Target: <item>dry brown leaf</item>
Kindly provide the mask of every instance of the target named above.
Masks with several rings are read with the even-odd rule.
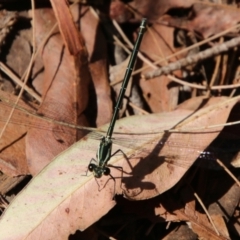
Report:
[[[134,0],[133,5],[133,6],[137,11],[139,13],[143,16],[146,17],[151,21],[157,20],[159,18],[168,11],[173,8],[187,8],[191,6],[194,2],[195,1],[189,0],[157,0],[159,1],[153,0],[148,1],[140,0]]]
[[[218,229],[220,233],[219,235],[215,232],[212,226],[209,222],[209,220],[206,215],[198,212],[195,212],[193,216],[187,216],[180,210],[176,210],[178,211],[174,211],[174,214],[178,216],[178,218],[182,218],[186,221],[187,218],[190,222],[191,227],[195,233],[199,234],[197,235],[204,239],[223,240],[229,240],[228,231],[226,236],[224,231],[226,228],[226,226],[225,225],[223,229]],[[221,222],[224,223],[223,219]]]
[[[111,3],[109,9],[109,14],[110,18],[115,20],[119,23],[124,23],[130,20],[133,16],[133,15],[130,10],[126,7],[125,3],[119,0],[114,0],[116,1],[111,1]]]
[[[21,118],[17,109],[13,114],[12,120],[8,125],[0,141],[0,170],[9,176],[15,176],[28,174],[29,172],[26,161],[25,144],[25,136],[29,128],[21,122]],[[10,112],[12,108],[6,106],[0,101],[0,129],[2,130],[5,124]],[[1,96],[3,96],[8,99],[13,101],[17,99],[12,96],[13,95],[0,91]],[[18,102],[23,105],[27,109],[31,110],[31,107],[22,101]],[[21,112],[21,117],[25,114]]]
[[[229,238],[229,234],[225,224],[223,220],[223,216],[219,215],[220,214],[215,215],[208,212],[211,218],[212,224],[210,221],[209,217],[204,213],[197,211],[196,206],[196,200],[193,194],[192,190],[189,186],[186,188],[182,190],[181,193],[183,199],[186,204],[183,210],[178,210],[174,212],[179,218],[179,220],[183,217],[184,220],[189,222],[194,232],[200,237],[204,239],[210,239],[208,238],[217,239],[227,239]],[[191,199],[190,201],[188,200]],[[218,235],[219,232],[219,237]]]
[[[189,132],[185,133],[169,133],[161,134],[157,136],[158,142],[153,138],[150,142],[146,141],[128,160],[123,162],[123,169],[131,174],[124,176],[122,180],[123,184],[122,188],[126,190],[126,195],[131,198],[138,199],[146,199],[163,192],[173,186],[192,164],[199,153],[194,146],[198,146],[203,151],[213,140],[218,134],[222,127],[211,130],[205,129],[197,130],[193,133]],[[238,98],[235,100],[229,100],[203,109],[188,118],[177,127],[179,130],[195,128],[204,128],[204,126],[213,125],[220,121],[226,121],[230,112],[230,108]],[[176,117],[182,116],[188,112],[186,111],[175,111],[166,115],[166,119],[162,118],[161,120],[161,128],[156,127],[155,131],[166,129],[170,129],[164,124],[171,124],[170,122],[173,117],[169,117],[173,112]],[[121,127],[126,132],[133,132],[136,127],[134,122],[133,124],[128,123],[127,127]],[[151,117],[149,116],[147,125],[153,126],[157,123],[151,120]],[[140,128],[144,133],[145,126],[141,125],[137,125],[137,128]],[[161,141],[166,141],[172,143],[170,147],[168,144],[161,144]],[[177,166],[176,162],[184,162],[184,165]],[[147,148],[147,153],[143,150]],[[158,155],[157,159],[153,156]]]
[[[173,18],[169,16],[166,16],[160,20],[168,24],[170,26],[175,27],[183,29],[190,31],[194,31],[202,35],[205,39],[211,36],[220,32],[228,29],[234,26],[239,22],[240,18],[240,12],[238,8],[228,7],[224,5],[215,4],[195,3],[192,7],[191,11],[189,14],[188,19]]]
[[[148,132],[147,138],[139,143],[138,149],[132,149],[130,145],[120,147],[128,158],[128,162],[123,156],[113,156],[109,163],[114,166],[123,167],[124,172],[112,167],[111,173],[115,181],[106,176],[96,180],[91,173],[87,176],[82,176],[87,169],[90,159],[94,157],[100,141],[87,137],[72,146],[61,154],[37,175],[25,189],[15,199],[4,214],[0,222],[0,231],[5,240],[29,239],[44,238],[53,239],[63,239],[78,229],[85,229],[96,221],[113,207],[115,203],[112,198],[115,193],[124,193],[126,197],[137,200],[151,198],[167,190],[175,184],[193,163],[199,154],[196,148],[191,148],[196,145],[200,151],[205,149],[208,144],[216,137],[221,128],[217,128],[215,133],[201,130],[202,137],[198,133],[191,137],[187,133],[188,140],[184,140],[184,134],[180,133],[180,138],[185,144],[180,146],[180,141],[174,141],[179,134],[173,133],[167,140],[160,152],[156,153],[153,147],[149,148],[148,142],[154,140],[149,132],[168,129],[191,114],[191,111],[179,110],[171,113],[132,117],[117,121],[116,132],[122,132],[125,138],[130,138],[136,148],[137,140],[143,139],[142,132]],[[225,122],[232,107],[240,98],[235,98],[203,109],[183,122],[181,129],[186,129]],[[180,164],[183,156],[186,164],[181,167],[172,161],[168,162],[162,161],[169,154],[180,156],[177,160]],[[113,152],[117,150],[120,146],[113,144]],[[144,158],[139,161],[135,161],[140,154]],[[129,164],[132,164],[132,172],[129,172]],[[157,133],[158,142],[162,135]],[[130,131],[136,134],[129,135]],[[120,135],[116,133],[114,138]],[[91,150],[95,149],[95,153]]]
[[[76,56],[83,51],[84,47],[84,42],[82,37],[79,33],[73,21],[73,18],[69,9],[69,6],[66,0],[51,0],[52,5],[55,15],[57,19],[59,28],[66,47],[71,55],[75,55]]]
[[[161,196],[160,201],[163,204],[155,209],[155,212],[168,221],[183,221],[187,222],[190,228],[200,237],[204,239],[216,239],[220,240],[225,239],[229,239],[228,230],[227,232],[226,226],[223,220],[222,216],[218,215],[218,216],[211,215],[211,219],[215,219],[217,221],[213,221],[217,230],[220,233],[218,234],[215,230],[213,226],[210,222],[209,219],[205,213],[199,212],[196,208],[196,200],[190,187],[181,188],[181,195],[169,194],[165,194]],[[163,209],[167,209],[164,214],[163,213]],[[182,204],[185,203],[185,206]]]
[[[111,118],[112,114],[112,109],[111,90],[109,85],[107,67],[107,46],[106,40],[101,29],[100,22],[98,18],[91,8],[82,6],[81,9],[80,28],[83,36],[85,40],[87,49],[89,54],[89,66],[92,79],[94,87],[93,93],[97,99],[97,104],[96,108],[93,104],[88,108],[97,109],[96,126],[100,126],[109,122]],[[76,10],[78,11],[77,5],[74,5],[71,9],[73,12],[73,16],[77,18]]]
[[[167,78],[168,77],[164,75],[147,81],[144,78],[140,79],[140,86],[143,93],[144,98],[148,104],[152,112],[156,112],[169,111],[173,110],[177,106],[178,98],[179,86]],[[159,55],[164,61],[164,58],[174,53],[175,51],[174,45],[173,34],[174,29],[167,27],[155,24],[147,31],[143,39],[140,49],[147,57],[149,59],[153,61],[159,60]],[[148,69],[142,72],[143,74],[149,71],[149,67]],[[163,62],[163,66],[167,64],[167,60]],[[143,66],[148,66],[145,62]],[[180,72],[177,73],[180,75]]]
[[[71,56],[63,44],[61,36],[57,30],[50,37],[42,52],[42,57],[44,65],[43,102],[38,111],[43,114],[47,109],[47,112],[55,112],[56,116],[53,118],[63,121],[72,123],[83,126],[87,124],[86,118],[83,112],[85,111],[88,103],[88,86],[90,79],[88,68],[87,54],[83,47],[78,56]],[[69,130],[71,134],[54,134],[54,130],[56,133],[60,127],[50,123],[48,127],[52,127],[53,131],[44,132],[38,129],[31,129],[28,133],[26,141],[26,150],[28,165],[30,170],[33,175],[40,171],[52,158],[69,146],[82,136],[77,131]],[[35,11],[36,23],[36,31],[37,43],[40,44],[55,23],[56,21],[52,9],[40,9]]]

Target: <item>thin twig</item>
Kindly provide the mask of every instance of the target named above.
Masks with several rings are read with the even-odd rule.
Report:
[[[114,20],[113,19],[113,24],[119,33],[120,35],[123,39],[128,45],[131,49],[132,50],[134,46],[133,45],[129,39],[127,37],[120,27],[118,23]],[[147,64],[151,67],[155,69],[157,69],[157,67],[149,60],[145,57],[143,55],[139,50],[138,55],[138,57]]]
[[[42,102],[42,98],[37,94],[32,89],[27,86],[24,86],[23,82],[5,65],[3,64],[5,63],[0,62],[0,69],[14,82],[22,88],[24,87],[24,90],[27,92],[39,102],[41,103]]]
[[[239,181],[231,172],[223,163],[223,162],[218,159],[216,160],[217,162],[229,175],[236,183],[240,188],[240,182]]]
[[[133,108],[137,110],[142,113],[142,114],[147,115],[150,113],[146,111],[135,105],[134,103],[130,102],[129,101],[129,105]]]
[[[194,195],[202,207],[207,216],[213,227],[215,231],[218,236],[220,235],[212,219],[205,206],[200,198],[197,194],[198,193],[194,192]]]
[[[214,87],[215,80],[216,82],[217,75],[219,71],[219,67],[221,62],[221,55],[218,55],[216,58],[216,62],[215,67],[213,72],[212,77],[209,84],[208,89],[208,91],[207,96],[210,97],[211,95],[211,90],[213,85]],[[222,44],[224,40],[223,37],[221,37],[219,43],[220,44]]]
[[[184,54],[184,53],[196,48],[197,47],[198,47],[213,40],[225,35],[235,29],[240,27],[240,24],[238,24],[234,26],[213,36],[202,41],[192,45],[177,52],[171,55],[166,57],[166,60],[169,60],[176,56]],[[144,66],[146,67],[141,68],[137,70],[136,70],[132,73],[133,75],[138,73],[149,68],[149,66]],[[154,61],[153,64],[156,65],[161,63],[165,61],[165,59],[159,59],[161,60]]]
[[[36,58],[39,53],[43,48],[50,36],[56,28],[57,27],[57,23],[56,23],[49,32],[40,44],[38,49],[33,49],[33,53],[29,64],[27,69],[21,78],[21,82],[24,79],[23,83],[21,87],[21,90],[15,103],[13,107],[5,124],[1,130],[0,135],[0,139],[1,139],[3,134],[5,131],[8,124],[9,123],[14,111],[21,96],[24,90],[30,73],[30,69],[31,69]],[[32,7],[34,8],[34,0],[30,0],[32,1]],[[33,46],[35,46],[34,43],[33,41]],[[33,13],[34,11],[34,9],[32,9]],[[35,38],[35,35],[32,37]],[[34,34],[35,34],[34,30],[33,33]],[[33,27],[35,27],[34,25]]]
[[[207,86],[198,85],[198,84],[189,83],[180,79],[177,78],[171,75],[167,75],[168,78],[173,81],[182,85],[191,87],[192,88],[206,90],[208,89]],[[213,90],[228,89],[232,89],[240,87],[240,82],[239,84],[235,84],[220,86],[222,85],[216,86],[212,86],[211,89]]]
[[[154,78],[160,76],[164,74],[168,74],[176,70],[178,70],[189,65],[193,64],[206,59],[210,57],[215,56],[221,53],[226,52],[230,49],[239,45],[240,45],[240,37],[236,37],[222,44],[218,44],[218,45],[193,55],[187,57],[178,61],[171,63],[167,66],[164,66],[156,70],[150,72],[143,75],[143,78],[148,79]]]
[[[34,59],[34,54],[32,54],[30,62],[26,71],[21,79],[22,81],[24,78],[23,84],[20,91],[15,103],[15,104],[11,110],[11,111],[6,122],[1,130],[0,135],[0,139],[1,139],[6,129],[15,110],[15,107],[19,101],[21,97],[25,87],[31,71],[30,71],[33,65]],[[31,0],[32,8],[33,15],[35,11],[35,5],[34,0]],[[33,45],[33,53],[35,53],[35,47],[34,40]],[[33,39],[35,38],[34,31],[33,32]],[[35,23],[34,17],[34,15],[33,17],[33,23]],[[33,28],[36,26],[34,24]]]

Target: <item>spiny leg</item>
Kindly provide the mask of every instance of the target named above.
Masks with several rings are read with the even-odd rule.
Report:
[[[119,152],[121,152],[125,159],[129,165],[132,170],[132,167],[126,154],[120,149],[119,149],[110,156],[112,157],[118,153]],[[124,172],[125,174],[129,174],[129,175],[132,173],[128,173],[124,171],[123,172],[123,168],[121,167],[116,167],[112,165],[107,164],[109,165],[108,166],[117,168],[121,168],[122,169],[122,174]]]
[[[116,151],[112,154],[111,153],[111,157],[112,157],[118,153],[119,152],[121,152],[125,158],[127,158],[126,154],[120,149],[119,149]]]
[[[122,185],[123,173],[128,174],[128,173],[124,171],[122,167],[118,166],[116,166],[108,164],[108,167],[114,168],[120,171],[121,173],[121,177],[120,175],[121,182],[120,187],[123,191],[124,189],[122,187]],[[115,182],[115,179],[114,180]]]

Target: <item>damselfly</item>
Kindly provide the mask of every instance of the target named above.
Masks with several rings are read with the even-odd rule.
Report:
[[[105,175],[109,175],[110,173],[110,169],[106,166],[111,157],[117,153],[118,151],[113,154],[112,153],[112,136],[114,128],[118,115],[119,111],[121,107],[124,95],[133,69],[139,48],[145,31],[146,25],[146,19],[143,19],[141,23],[140,28],[136,42],[134,46],[124,78],[122,86],[116,103],[115,108],[106,136],[101,139],[99,147],[96,155],[97,159],[98,160],[92,159],[91,162],[94,161],[98,162],[96,164],[92,163],[89,164],[88,169],[89,171],[93,172],[93,174],[96,178],[100,178],[103,174]]]
[[[63,122],[52,119],[54,114],[47,114],[44,116],[28,110],[20,106],[15,106],[17,114],[11,119],[10,123],[25,125],[36,128],[40,128],[44,130],[50,130],[47,124],[45,126],[43,122],[49,122],[55,124],[59,124],[64,127],[61,129],[55,129],[55,131],[64,131],[65,128],[70,128],[82,130],[91,131],[89,137],[101,142],[97,153],[97,163],[90,163],[88,169],[93,172],[95,177],[99,178],[103,175],[109,175],[110,169],[106,166],[112,155],[112,144],[114,143],[121,146],[126,146],[129,148],[134,149],[139,148],[138,152],[143,152],[147,155],[152,153],[158,149],[165,147],[169,148],[163,153],[162,153],[164,161],[167,161],[172,164],[188,168],[192,163],[188,158],[198,156],[203,159],[214,159],[217,154],[223,152],[222,149],[218,149],[214,148],[214,151],[205,151],[201,144],[203,140],[203,136],[199,137],[199,133],[195,134],[193,133],[191,137],[186,141],[183,140],[181,134],[175,133],[176,137],[172,140],[159,134],[159,129],[155,127],[152,131],[153,137],[146,134],[148,136],[141,135],[141,131],[142,127],[138,126],[139,132],[126,137],[128,135],[128,131],[120,137],[116,132],[114,138],[112,136],[118,113],[127,83],[128,80],[125,80],[120,94],[117,103],[113,117],[105,137],[94,131],[96,129],[78,126],[67,122]],[[140,30],[139,36],[137,41],[138,43],[133,52],[133,56],[131,59],[129,68],[126,74],[127,79],[131,74],[131,69],[133,66],[137,51],[141,41],[142,35],[144,31],[146,20],[143,20]],[[12,102],[0,97],[0,107],[6,109],[6,112],[0,116],[0,121],[6,121],[7,115],[10,110],[14,105]],[[229,147],[228,152],[234,152],[239,147],[235,145],[234,149]],[[35,122],[31,120],[31,117],[40,120]],[[160,153],[154,154],[160,156]],[[18,118],[18,113],[21,114]],[[133,153],[131,157],[134,157]]]
[[[160,156],[164,157],[164,160],[170,164],[185,168],[188,168],[193,162],[193,157],[197,158],[198,156],[203,160],[215,160],[217,157],[225,155],[233,155],[239,148],[240,137],[235,134],[230,135],[225,133],[221,134],[216,145],[208,150],[205,150],[203,143],[208,138],[208,134],[199,132],[195,133],[171,133],[172,138],[164,137],[164,130],[168,129],[164,124],[174,118],[178,122],[179,112],[177,116],[174,112],[170,113],[166,113],[143,116],[135,116],[121,120],[116,129],[111,139],[113,144],[113,150],[116,151],[120,148],[126,148],[132,150],[132,154],[126,156],[130,158],[136,156],[139,152],[144,153],[144,155]],[[96,151],[96,147],[103,137],[102,134],[106,133],[107,126],[100,129],[77,126],[71,122],[56,121],[53,117],[55,113],[50,111],[43,116],[43,115],[25,108],[22,104],[17,105],[13,116],[10,121],[9,132],[12,131],[11,126],[18,130],[21,125],[27,127],[26,130],[29,128],[36,128],[43,131],[53,132],[53,135],[62,134],[72,135],[68,131],[68,129],[83,130],[89,133],[87,137],[95,140],[93,145],[87,146],[88,149],[92,151]],[[0,95],[0,110],[1,108],[0,123],[5,122],[14,104],[15,103]],[[53,130],[48,123],[63,126],[60,128],[56,128]],[[17,141],[15,138],[8,143],[8,145]],[[155,122],[159,122],[157,126],[153,121],[153,117]],[[162,151],[163,147],[168,148],[164,151]],[[184,140],[184,136],[189,136],[186,138]],[[4,149],[5,145],[1,144]],[[157,149],[161,150],[157,153]]]

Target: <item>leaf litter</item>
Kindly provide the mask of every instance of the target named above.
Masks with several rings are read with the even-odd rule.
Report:
[[[115,179],[115,182],[107,177],[96,181],[92,175],[84,176],[89,162],[93,158],[92,151],[88,151],[88,144],[98,149],[98,142],[90,138],[85,139],[75,144],[67,150],[62,153],[37,175],[21,193],[13,201],[4,214],[0,226],[1,235],[8,239],[9,234],[14,230],[9,227],[18,223],[18,231],[15,230],[10,239],[33,239],[37,236],[42,238],[46,238],[46,231],[40,231],[47,224],[49,229],[55,226],[56,221],[59,217],[58,232],[62,237],[66,234],[74,233],[77,228],[83,230],[96,221],[113,207],[116,201],[112,200],[115,193],[119,194],[123,194],[128,198],[138,200],[152,198],[164,192],[173,186],[182,176],[187,170],[187,168],[182,168],[168,162],[163,162],[169,152],[173,158],[175,153],[177,159],[186,158],[190,155],[189,164],[189,168],[200,154],[192,151],[189,154],[189,148],[175,148],[164,145],[159,155],[154,153],[156,146],[152,146],[149,150],[150,154],[146,156],[146,152],[140,150],[147,145],[143,143],[138,149],[130,149],[121,148],[128,158],[127,160],[120,156],[113,157],[109,163],[113,166],[122,167],[123,171],[123,177],[120,169],[111,168],[112,175]],[[181,120],[184,127],[193,126],[203,126],[207,123],[213,124],[225,122],[228,117],[231,108],[240,98],[235,98],[199,111],[195,117],[197,124],[192,122],[184,124],[184,119],[193,113],[186,111],[181,111],[173,117],[172,113],[167,114],[161,118],[161,114],[157,114],[148,116],[126,118],[118,121],[116,128],[116,132],[121,131],[128,133],[130,128],[136,135],[136,127],[142,126],[141,132],[150,132],[161,127],[164,130],[173,128]],[[173,141],[180,136],[181,140],[188,139],[184,142],[201,141],[202,150],[204,150],[218,134],[221,129],[219,128],[212,133],[208,130],[192,134],[172,133],[169,137]],[[47,237],[54,236],[56,231],[49,231]],[[163,133],[153,137],[158,139],[165,135]],[[69,226],[67,229],[64,221],[69,221]],[[134,125],[137,118],[139,126]],[[152,124],[145,125],[146,120]],[[222,116],[218,119],[214,116]],[[18,219],[12,216],[18,215]],[[126,166],[131,165],[132,169]],[[119,146],[115,146],[115,151]],[[204,138],[200,137],[205,134]],[[19,222],[20,216],[22,220]]]

